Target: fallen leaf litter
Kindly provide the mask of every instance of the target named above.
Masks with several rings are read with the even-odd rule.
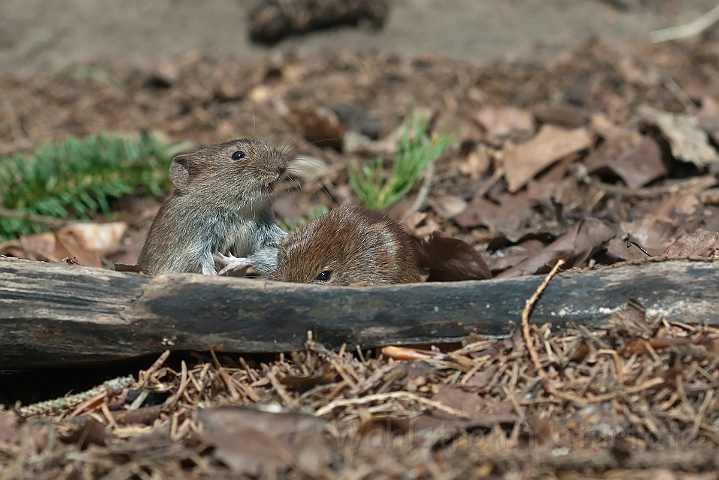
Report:
[[[646,47],[641,57],[620,57],[599,42],[561,53],[547,63],[498,62],[485,68],[434,57],[407,60],[379,52],[341,53],[328,58],[288,56],[281,61],[253,62],[188,56],[151,73],[107,65],[112,83],[93,78],[0,76],[7,107],[0,115],[2,154],[27,149],[48,139],[110,131],[162,130],[174,141],[214,142],[243,135],[254,124],[256,135],[330,166],[303,190],[319,194],[301,208],[317,203],[333,206],[349,198],[343,171],[349,160],[334,149],[322,149],[293,137],[296,112],[313,116],[316,128],[340,130],[339,113],[317,95],[348,105],[363,104],[364,119],[353,127],[357,156],[362,149],[375,153],[416,106],[428,106],[435,116],[434,125],[460,129],[460,151],[438,162],[426,211],[414,214],[408,228],[429,235],[435,227],[475,246],[494,246],[486,259],[494,272],[506,275],[545,272],[561,258],[581,267],[602,247],[615,260],[636,260],[626,249],[625,238],[634,239],[652,255],[715,258],[717,249],[716,132],[710,119],[717,116],[717,63],[711,36],[701,41]],[[173,370],[162,357],[139,377],[130,394],[101,389],[83,398],[85,405],[54,404],[55,410],[6,410],[0,413],[0,464],[3,478],[55,478],[63,473],[82,478],[230,478],[239,473],[267,478],[463,478],[496,475],[555,478],[570,473],[597,474],[648,468],[709,473],[719,468],[719,402],[715,395],[719,373],[719,328],[648,315],[640,304],[627,298],[628,307],[597,331],[575,326],[559,332],[525,322],[508,338],[469,337],[460,347],[444,351],[395,347],[380,358],[361,351],[330,351],[310,339],[304,349],[265,363],[236,356],[214,356]],[[146,206],[129,222],[136,231],[146,227]],[[541,156],[522,153],[527,141],[546,145]],[[565,210],[557,213],[551,202],[559,198]],[[240,83],[234,74],[240,66],[247,74]],[[151,400],[151,392],[165,394],[163,401]],[[296,194],[289,185],[279,196]],[[23,422],[16,417],[39,413]],[[483,276],[481,264],[472,275]]]

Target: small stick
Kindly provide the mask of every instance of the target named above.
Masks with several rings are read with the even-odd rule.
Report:
[[[187,388],[189,382],[189,378],[187,366],[184,360],[181,363],[181,379],[180,384],[175,394],[170,397],[166,402],[167,405],[170,406],[174,405],[179,399]]]
[[[145,371],[141,371],[139,375],[138,382],[138,389],[143,388],[149,379],[164,363],[170,355],[170,349],[164,351],[150,367]]]
[[[48,216],[27,213],[5,208],[0,206],[0,216],[41,224],[51,229],[55,229],[63,227],[73,223],[78,223],[78,220],[61,219]]]
[[[541,378],[541,383],[546,392],[550,394],[562,399],[575,403],[576,405],[585,406],[588,402],[575,396],[559,391],[553,386],[539,360],[538,355],[532,341],[529,329],[529,315],[534,305],[560,267],[566,262],[560,258],[555,265],[542,282],[531,297],[527,301],[521,316],[522,320],[522,328],[523,334],[527,348],[534,366]]]
[[[276,377],[277,367],[273,367],[268,373],[267,371],[267,377],[280,398],[284,402],[287,407],[293,410],[300,410],[301,406],[296,400],[289,395],[284,387]]]
[[[529,315],[534,305],[546,288],[552,278],[557,272],[561,266],[566,262],[562,259],[559,259],[555,265],[532,295],[527,301],[524,309],[521,315],[522,323],[522,330],[526,345],[535,368],[543,379],[546,378],[546,374],[540,362],[535,348],[534,348],[529,329]]]
[[[483,197],[495,184],[498,181],[504,176],[505,172],[504,168],[500,167],[495,169],[493,174],[472,197],[475,198]]]
[[[431,161],[427,166],[424,173],[423,183],[414,202],[401,217],[400,223],[404,222],[411,214],[417,212],[424,206],[434,180],[435,172],[435,168],[434,161]]]
[[[346,399],[340,399],[330,403],[316,411],[315,415],[319,417],[328,413],[335,408],[343,406],[359,405],[377,401],[381,401],[399,398],[403,398],[432,407],[438,410],[443,411],[457,417],[467,419],[471,417],[463,412],[447,406],[441,403],[434,401],[428,399],[409,392],[400,392],[394,392],[379,394],[373,394],[358,398]]]
[[[635,246],[639,249],[646,255],[651,258],[653,256],[647,252],[640,244],[634,241],[630,240],[629,239],[626,243],[627,248],[630,248],[631,246]]]
[[[651,42],[656,43],[698,35],[719,21],[719,4],[713,9],[689,23],[673,27],[652,31],[650,34]]]

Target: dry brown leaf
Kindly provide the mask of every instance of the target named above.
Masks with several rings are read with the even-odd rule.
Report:
[[[470,417],[483,412],[484,402],[480,396],[476,393],[469,392],[457,387],[440,387],[437,392],[432,396],[432,400],[464,413]]]
[[[699,229],[696,231],[682,236],[678,239],[663,252],[662,256],[673,257],[711,257],[716,256],[719,251],[719,232],[715,232]]]
[[[92,417],[83,416],[75,419],[75,427],[71,430],[66,431],[59,435],[61,439],[67,443],[76,444],[82,448],[86,448],[89,444],[104,446],[110,441],[114,439],[114,435],[110,429]]]
[[[614,143],[620,143],[626,148],[637,144],[641,138],[641,134],[637,131],[628,129],[615,125],[605,114],[600,112],[592,115],[590,123],[590,129],[606,140],[610,140]]]
[[[0,244],[0,255],[5,255],[20,258],[26,258],[36,260],[58,261],[68,255],[60,256],[56,259],[53,253],[56,248],[56,241],[54,233],[50,232],[35,234],[15,240],[11,240]]]
[[[666,221],[674,224],[678,226],[682,224],[686,218],[696,214],[701,206],[700,202],[696,195],[692,193],[687,193],[672,196],[657,209],[655,216],[658,220]]]
[[[448,220],[455,217],[465,210],[468,204],[465,200],[460,197],[452,195],[444,195],[436,198],[429,197],[428,203],[437,214]]]
[[[544,248],[544,244],[540,240],[530,239],[519,244],[510,246],[485,257],[486,261],[492,272],[501,272],[518,264],[535,254]]]
[[[330,109],[315,105],[309,104],[291,105],[287,118],[290,123],[300,132],[303,138],[321,147],[329,147],[341,152],[345,128],[340,122],[336,114]]]
[[[197,419],[205,429],[202,435],[203,441],[215,447],[213,455],[228,466],[233,472],[256,476],[274,469],[284,471],[292,467],[297,467],[311,475],[316,474],[330,463],[333,451],[324,433],[327,424],[322,419],[309,415],[294,413],[273,413],[238,407],[217,407],[198,410]]]
[[[456,387],[441,387],[431,399],[464,414],[468,417],[464,419],[440,410],[436,410],[425,413],[416,419],[413,425],[416,430],[449,430],[449,432],[460,429],[470,430],[479,428],[488,429],[496,425],[511,425],[518,420],[517,414],[500,412],[486,413],[484,400],[476,393],[469,392]]]
[[[112,222],[103,224],[91,223],[80,223],[69,225],[59,230],[58,234],[66,234],[71,235],[76,238],[79,245],[84,249],[96,252],[102,256],[107,256],[113,254],[119,249],[121,240],[127,229],[127,224],[124,222]]]
[[[674,223],[647,216],[639,219],[633,222],[622,222],[620,225],[624,233],[628,235],[630,240],[637,242],[640,245],[651,255],[659,255],[672,243],[673,239],[677,237],[678,226]]]
[[[466,386],[480,389],[486,387],[488,384],[497,373],[500,367],[494,364],[489,367],[483,370],[475,373],[465,384]]]
[[[128,226],[125,222],[112,222],[104,224],[81,223],[69,225],[54,232],[47,232],[32,235],[0,244],[0,254],[45,261],[59,261],[65,258],[74,257],[80,265],[102,267],[101,256],[109,256],[120,248],[122,238]]]
[[[663,112],[647,106],[640,106],[637,112],[645,120],[657,126],[668,141],[673,155],[676,159],[693,163],[699,168],[719,161],[719,156],[714,148],[709,144],[706,132],[700,127],[698,118],[693,116]]]
[[[510,193],[516,192],[538,173],[556,161],[566,156],[589,148],[592,144],[592,137],[584,127],[571,130],[567,130],[550,125],[544,125],[532,139],[516,146],[507,146],[503,149],[505,173]]]
[[[707,133],[714,143],[718,143],[716,142],[719,141],[719,113],[710,116],[704,117],[700,117],[700,120],[699,120],[701,128]]]
[[[605,250],[611,255],[625,261],[630,261],[646,259],[647,255],[634,245],[630,244],[619,238],[613,238],[608,243]]]
[[[512,268],[499,274],[496,278],[509,278],[518,276],[545,273],[555,264],[558,259],[565,259],[568,268],[582,263],[606,242],[616,235],[616,229],[604,222],[593,218],[587,218],[578,223],[574,228],[533,256]]]
[[[480,144],[476,149],[472,150],[467,156],[466,159],[459,164],[458,168],[461,173],[468,176],[471,181],[476,181],[489,168],[491,164],[489,147]]]
[[[450,237],[440,231],[435,231],[425,240],[414,239],[418,260],[421,267],[430,269],[428,281],[447,281],[480,280],[491,278],[491,272],[484,259],[472,246],[461,240]]]
[[[630,239],[638,243],[652,255],[658,255],[665,251],[673,241],[686,232],[695,230],[702,219],[703,210],[696,194],[689,193],[687,194],[670,196],[666,201],[652,206],[650,212],[645,214],[633,222],[624,222],[620,224],[623,231]]]
[[[517,239],[523,234],[534,215],[529,201],[529,193],[523,192],[513,195],[504,193],[499,196],[499,203],[495,203],[480,197],[475,197],[463,212],[453,219],[460,227],[470,228],[482,225],[486,226],[494,233],[500,233],[505,235],[509,238]]]
[[[603,167],[609,169],[623,180],[627,186],[634,189],[643,186],[656,179],[668,175],[668,170],[662,159],[662,153],[659,144],[651,138],[645,136],[640,138],[637,144],[615,156],[608,152],[593,157],[592,161],[587,164],[588,169],[591,173]],[[624,142],[620,140],[609,140],[610,143],[617,142],[623,144],[607,148],[610,151],[616,151],[621,149]]]
[[[440,225],[425,212],[413,212],[403,223],[404,226],[410,234],[416,237],[421,238],[433,234],[431,233],[439,229]]]
[[[114,222],[106,224],[73,224],[56,231],[57,246],[53,256],[57,256],[62,251],[68,252],[60,258],[74,257],[80,265],[102,267],[101,257],[116,252],[120,245],[120,241],[128,226],[123,222]]]
[[[485,107],[477,113],[476,117],[478,121],[487,132],[488,141],[495,145],[501,145],[505,140],[510,139],[514,141],[521,141],[530,138],[535,128],[535,122],[532,114],[528,111],[514,107]]]

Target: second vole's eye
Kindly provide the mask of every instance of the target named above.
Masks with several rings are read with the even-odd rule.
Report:
[[[327,282],[331,279],[332,275],[332,271],[330,270],[324,270],[319,274],[318,274],[314,281],[315,282],[323,283]]]
[[[232,154],[231,158],[234,160],[239,160],[245,157],[246,156],[245,152],[241,151],[236,151]]]

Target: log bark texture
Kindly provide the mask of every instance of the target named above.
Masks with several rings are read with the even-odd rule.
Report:
[[[302,349],[308,331],[313,331],[315,339],[334,349],[343,343],[364,348],[395,344],[455,342],[471,332],[493,335],[504,334],[520,323],[520,312],[543,278],[538,276],[499,280],[403,285],[368,288],[332,287],[281,283],[258,280],[178,274],[153,277],[64,264],[0,258],[0,368],[54,365],[126,358],[167,350],[210,350],[229,352],[280,352]],[[572,274],[562,273],[554,277],[533,311],[532,322],[540,324],[548,322],[559,328],[571,322],[596,327],[608,320],[612,312],[625,307],[629,297],[639,300],[650,313],[663,312],[671,321],[719,323],[719,262],[671,261]]]

